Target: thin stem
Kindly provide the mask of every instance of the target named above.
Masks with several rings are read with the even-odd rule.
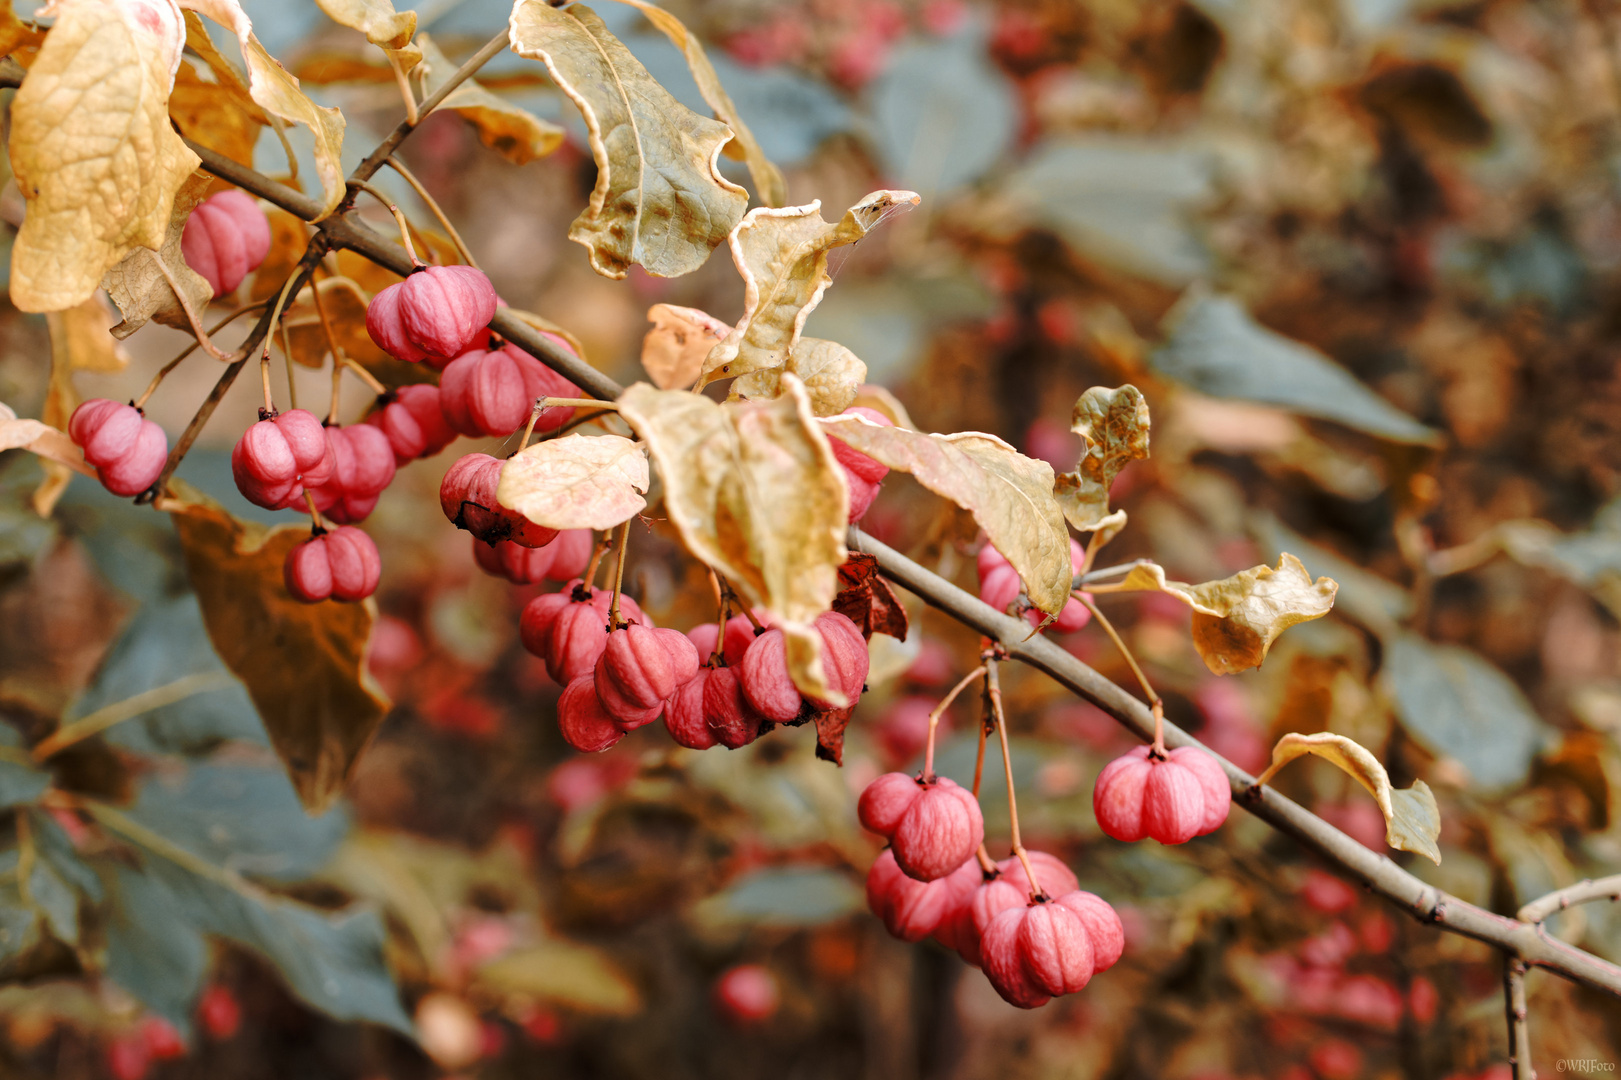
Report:
[[[987,694],[990,699],[1002,753],[1009,806],[1012,851],[1023,867],[1031,889],[1030,896],[1032,903],[1043,901],[1046,897],[1035,874],[1027,853],[1022,844],[1009,746],[999,680],[998,661],[994,651],[988,650],[982,655],[985,662]]]
[[[1122,576],[1141,566],[1151,564],[1151,560],[1139,559],[1131,562],[1097,569],[1091,569],[1081,574],[1076,575],[1071,585],[1075,589],[1084,588],[1095,582],[1111,577]]]
[[[176,297],[199,344],[208,354],[219,360],[226,361],[233,359],[231,355],[220,350],[215,346],[202,326],[195,310],[169,267],[162,257],[153,251],[151,257]]]
[[[320,281],[313,281],[310,286],[314,305],[330,352],[336,364],[340,362],[346,355],[337,341],[336,335],[321,296]]]
[[[706,567],[717,604],[717,637],[707,664],[712,667],[720,665],[724,654],[725,631],[730,609],[725,595],[721,588],[718,575],[712,568]]]
[[[587,568],[581,580],[585,587],[592,590],[596,589],[595,582],[599,571],[599,567],[605,555],[613,546],[610,531],[597,543]]]
[[[1508,1030],[1508,1062],[1513,1080],[1535,1080],[1535,1071],[1532,1065],[1529,1045],[1528,1012],[1525,987],[1526,963],[1514,955],[1505,958],[1504,992],[1506,1021]]]
[[[528,446],[533,434],[534,429],[540,416],[545,409],[544,398],[536,399],[532,408],[518,448],[514,453],[521,453]]]
[[[1154,740],[1154,755],[1162,760],[1165,755],[1163,731],[1163,709],[1162,700],[1152,687],[1131,651],[1110,622],[1090,599],[1080,594],[1079,599],[1103,628],[1127,663],[1143,690],[1155,717]]]
[[[1517,918],[1524,922],[1537,924],[1573,905],[1602,900],[1621,901],[1621,875],[1613,875],[1598,879],[1587,879],[1529,902],[1518,911]]]
[[[762,633],[765,628],[755,614],[751,607],[743,603],[730,583],[721,575],[719,579],[722,588],[729,602],[744,614],[757,634]]]
[[[412,268],[424,265],[418,256],[413,238],[423,241],[423,247],[431,251],[431,247],[417,230],[413,228],[395,203],[389,196],[372,185],[361,181],[350,180],[346,182],[348,186],[365,192],[390,211],[396,222]]]
[[[388,393],[388,388],[362,365],[353,359],[345,356],[342,361],[342,366],[353,373],[359,378],[375,393],[380,396]]]
[[[984,710],[978,732],[975,768],[971,792],[977,803],[980,796],[988,733],[996,724],[989,688],[989,680],[982,689]],[[984,875],[991,878],[999,873],[999,869],[989,855],[983,842],[977,846],[975,854]]]
[[[295,363],[292,356],[290,337],[287,327],[284,323],[281,328],[282,332],[282,349],[284,360],[284,367],[287,378],[289,407],[295,411],[298,407],[294,367]]]
[[[307,487],[302,491],[308,511],[312,519],[312,536],[317,536],[329,531],[327,527],[328,523],[321,515],[316,505],[312,491]]]
[[[389,203],[388,208],[394,217],[398,225],[402,242],[415,268],[423,265],[412,241],[410,227],[404,215],[395,204]]]
[[[414,93],[409,83],[406,71],[400,64],[394,52],[389,50],[385,50],[386,57],[393,72],[406,109],[406,122],[413,127],[419,123],[418,108]]]
[[[171,361],[159,370],[134,404],[136,408],[142,408],[168,374],[199,347],[200,342],[195,341],[183,350]],[[208,330],[208,334],[214,334],[243,314],[265,307],[270,301],[263,300],[238,308],[224,317]]]
[[[576,428],[584,425],[602,416],[617,414],[617,408],[604,408],[599,406],[588,412],[578,413],[562,426],[547,433],[543,438],[547,440],[558,438]]]
[[[100,708],[81,718],[62,725],[58,730],[35,745],[31,752],[34,762],[42,762],[70,746],[105,731],[119,723],[198,694],[226,688],[235,683],[227,673],[215,671],[189,675]]]
[[[625,625],[621,620],[620,609],[620,601],[627,550],[630,521],[628,519],[620,528],[619,545],[615,575],[615,579],[609,611],[609,627],[615,631]]]
[[[417,194],[440,224],[457,249],[464,263],[477,269],[478,265],[471,251],[442,208],[429,192],[402,162],[395,156],[391,155],[386,162]]]
[[[341,363],[334,362],[331,375],[331,389],[329,410],[326,420],[328,426],[337,425],[340,400],[341,379],[344,368]]]
[[[928,730],[922,778],[925,783],[932,783],[935,778],[933,764],[938,720],[945,710],[968,685],[988,671],[983,665],[963,677],[947,694],[928,715]]]
[[[264,405],[262,410],[267,414],[272,414],[276,412],[273,401],[270,377],[270,359],[268,347],[261,358],[261,375]]]

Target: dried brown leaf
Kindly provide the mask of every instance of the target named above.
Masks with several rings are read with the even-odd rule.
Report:
[[[375,602],[303,604],[287,594],[282,567],[290,549],[310,536],[303,526],[270,527],[236,519],[210,500],[179,482],[170,482],[179,497],[163,499],[161,508],[172,513],[188,569],[214,649],[247,689],[306,809],[319,814],[336,799],[391,705],[368,671],[367,653],[376,614]]]
[[[580,108],[599,175],[588,206],[571,225],[570,239],[589,248],[592,267],[603,276],[622,279],[634,263],[659,276],[679,276],[700,267],[742,217],[747,203],[746,191],[723,177],[717,164],[721,149],[734,133],[726,125],[695,114],[669,95],[587,7],[559,10],[539,0],[522,0],[513,7],[509,30],[514,53],[544,62],[557,85]]]
[[[1052,490],[1052,469],[1047,463],[1023,456],[995,436],[974,432],[938,435],[880,426],[857,416],[824,418],[824,430],[890,468],[912,474],[923,486],[967,509],[1023,579],[1030,601],[1043,612],[1058,613],[1070,596],[1072,577],[1068,530]]]
[[[1287,763],[1308,753],[1328,760],[1353,777],[1374,796],[1387,823],[1387,843],[1390,847],[1423,855],[1439,865],[1442,858],[1436,841],[1442,828],[1439,808],[1431,791],[1424,781],[1417,779],[1409,789],[1394,789],[1384,766],[1366,749],[1349,738],[1331,733],[1306,735],[1291,733],[1282,737],[1273,749],[1271,765],[1257,779],[1258,784],[1268,781]]]
[[[472,124],[482,142],[515,164],[521,165],[550,154],[562,145],[565,133],[563,129],[496,95],[474,79],[467,79],[448,95],[440,107],[454,111]],[[425,32],[416,38],[423,57],[424,90],[428,94],[435,93],[457,69],[444,55]]]
[[[17,16],[13,7],[0,7],[0,56],[10,56],[24,67],[30,67],[46,36],[46,31],[25,23]]]
[[[650,483],[646,453],[633,441],[616,435],[588,436],[573,434],[531,445],[507,460],[502,469],[496,495],[499,505],[515,511],[536,524],[561,530],[586,528],[604,531],[620,524],[645,509],[644,495]]]
[[[826,683],[820,660],[820,637],[809,624],[830,606],[838,588],[837,568],[847,559],[844,544],[848,488],[825,435],[817,425],[803,386],[793,376],[784,376],[784,395],[776,400],[717,404],[698,394],[634,384],[619,399],[621,414],[646,444],[663,480],[666,511],[693,555],[733,582],[748,603],[770,610],[773,624],[785,630],[790,674],[806,695],[836,702],[840,695]]]
[[[784,366],[758,370],[739,377],[731,385],[729,399],[750,398],[773,398],[780,395],[783,375],[792,374],[803,382],[817,416],[837,415],[852,404],[867,373],[866,365],[843,345],[826,340],[800,337],[793,344]]]
[[[1262,565],[1221,580],[1192,585],[1168,581],[1162,567],[1148,561],[1135,566],[1120,583],[1094,591],[1159,591],[1175,597],[1192,607],[1194,645],[1210,670],[1217,675],[1232,674],[1261,665],[1272,642],[1288,627],[1324,616],[1332,608],[1339,585],[1325,576],[1313,580],[1297,557],[1283,552],[1276,569]]]
[[[181,305],[158,263],[162,262],[182,288],[194,312],[201,312],[213,297],[210,284],[186,264],[180,247],[187,218],[209,189],[211,179],[206,173],[196,172],[187,177],[176,195],[167,232],[161,248],[156,252],[143,248],[133,251],[104,274],[101,284],[121,313],[122,321],[112,328],[111,334],[122,341],[151,320],[182,330],[189,330],[189,322]]]
[[[732,230],[728,241],[732,256],[745,285],[744,314],[727,338],[713,349],[703,367],[706,382],[784,365],[806,322],[832,280],[827,269],[830,250],[859,240],[891,213],[918,205],[921,197],[912,191],[875,191],[847,211],[837,224],[828,224],[820,215],[820,202],[779,209],[755,208]]]
[[[305,288],[283,316],[292,358],[299,365],[320,369],[331,351],[311,290],[317,287],[337,345],[350,358],[370,368],[392,359],[370,337],[365,328],[365,312],[369,299],[356,282],[346,277],[330,277]],[[279,332],[276,345],[281,345]]]
[[[1072,413],[1072,430],[1086,440],[1086,449],[1073,472],[1058,475],[1055,490],[1068,522],[1078,530],[1089,531],[1099,528],[1109,514],[1109,490],[1120,470],[1131,461],[1149,457],[1150,413],[1139,389],[1129,384],[1113,389],[1098,386],[1088,390],[1077,400]]]
[[[838,569],[839,589],[831,609],[851,619],[869,640],[874,633],[882,633],[901,641],[907,639],[909,620],[905,609],[886,580],[878,574],[876,557],[862,553],[852,553],[849,559]]]
[[[12,302],[24,311],[59,311],[89,299],[107,271],[137,248],[159,249],[163,245],[177,191],[199,162],[172,128],[166,106],[184,39],[183,24],[166,9],[98,0],[57,0],[39,13],[57,20],[12,102],[9,150],[16,181],[29,207],[12,252],[10,288]]]
[[[182,60],[169,101],[169,115],[184,136],[237,162],[252,167],[258,138],[268,123],[268,117],[242,90],[227,79],[219,82],[207,81],[199,77],[189,60]]]
[[[655,385],[662,389],[684,389],[692,387],[697,380],[705,358],[713,347],[731,331],[731,326],[699,309],[660,303],[649,308],[647,318],[654,325],[644,336],[641,355],[641,363]]]
[[[751,131],[743,121],[697,37],[673,14],[644,0],[619,0],[638,9],[683,53],[698,89],[719,120],[732,128],[734,145],[740,149],[761,202],[768,207],[782,207],[787,201],[786,182],[780,170],[765,155]]]
[[[298,80],[290,74],[264,49],[253,32],[251,21],[236,0],[184,0],[181,7],[201,14],[232,31],[237,37],[248,75],[248,87],[252,100],[269,113],[283,121],[306,126],[313,138],[317,176],[321,185],[324,213],[331,213],[345,195],[345,178],[341,157],[345,121],[339,109],[316,106],[299,88]]]

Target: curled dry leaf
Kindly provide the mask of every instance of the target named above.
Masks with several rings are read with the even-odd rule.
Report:
[[[727,338],[711,351],[702,371],[707,382],[784,365],[808,318],[831,281],[827,268],[830,250],[859,241],[887,215],[918,205],[921,197],[912,191],[875,191],[847,211],[837,224],[828,224],[820,215],[820,202],[780,209],[754,208],[733,229],[727,243],[745,286],[744,314]]]
[[[1394,789],[1385,768],[1369,751],[1349,738],[1331,733],[1306,735],[1291,733],[1282,737],[1273,749],[1271,765],[1257,778],[1257,784],[1266,783],[1287,763],[1303,755],[1315,755],[1330,761],[1354,778],[1374,796],[1387,823],[1387,843],[1390,847],[1420,854],[1439,864],[1441,857],[1437,842],[1441,827],[1439,809],[1432,792],[1424,781],[1418,780],[1408,789]]]
[[[199,598],[208,635],[222,660],[245,685],[306,809],[318,814],[335,800],[391,704],[369,672],[366,655],[376,615],[375,602],[304,604],[290,597],[283,581],[283,566],[289,549],[309,538],[309,530],[301,526],[270,527],[236,519],[213,501],[177,481],[170,482],[179,497],[161,500],[160,508],[172,512],[191,583]]]
[[[345,121],[339,109],[316,106],[299,88],[298,80],[286,71],[264,48],[253,33],[251,21],[236,0],[185,0],[181,7],[201,14],[232,31],[237,37],[248,75],[248,91],[253,102],[275,117],[308,128],[314,139],[314,156],[318,178],[321,185],[324,213],[331,213],[345,195],[345,178],[341,157]],[[188,43],[199,35],[188,33]]]
[[[1035,606],[1048,614],[1060,611],[1070,595],[1073,575],[1067,528],[1053,492],[1052,468],[1045,462],[1026,457],[995,436],[974,432],[940,435],[879,426],[857,415],[823,419],[824,430],[888,467],[912,474],[922,485],[969,511],[1025,582],[1027,595]]]
[[[185,35],[178,10],[161,0],[57,0],[39,13],[57,20],[12,102],[9,150],[16,181],[28,204],[27,214],[12,250],[10,296],[16,307],[30,312],[59,311],[89,299],[106,272],[139,247],[157,251],[164,243],[177,190],[200,162],[172,128],[166,109]]]
[[[849,617],[869,640],[874,633],[882,633],[901,641],[907,639],[909,620],[905,609],[887,581],[878,574],[876,557],[862,553],[853,553],[838,571],[839,589],[831,609]]]
[[[783,378],[783,396],[774,400],[717,404],[698,394],[634,384],[619,399],[620,413],[645,443],[662,476],[667,513],[693,555],[732,581],[749,604],[766,608],[785,633],[790,674],[802,693],[841,704],[842,695],[827,684],[820,661],[821,638],[809,624],[829,608],[838,588],[838,567],[847,560],[844,544],[848,488],[827,439],[818,426],[803,386],[791,375]]]
[[[34,419],[19,419],[8,405],[0,402],[0,450],[25,449],[51,461],[59,462],[87,475],[95,476],[95,470],[84,462],[82,453],[66,433]]]
[[[169,115],[182,135],[193,142],[207,147],[241,164],[252,167],[257,140],[269,119],[242,89],[228,78],[212,81],[202,78],[189,58],[182,61],[169,102]]]
[[[624,522],[645,508],[644,494],[649,487],[649,469],[644,451],[633,441],[616,435],[588,436],[573,434],[531,445],[507,460],[502,468],[496,494],[499,505],[515,511],[536,524],[560,530],[586,528],[604,531]]]
[[[397,13],[389,0],[316,0],[317,4],[326,15],[334,21],[363,33],[372,44],[394,52],[406,49],[415,33],[417,20],[416,12]]]
[[[869,407],[888,417],[895,426],[915,430],[916,426],[903,403],[889,390],[880,384],[864,383],[857,387],[856,395],[849,407]]]
[[[101,283],[122,316],[122,321],[111,329],[112,336],[121,340],[128,337],[151,320],[189,332],[189,322],[181,305],[158,263],[162,263],[182,288],[194,312],[202,312],[213,298],[211,285],[185,262],[181,249],[182,236],[187,218],[206,195],[212,179],[206,173],[196,172],[187,177],[176,195],[167,232],[161,248],[156,252],[143,248],[133,251],[105,274]]]
[[[568,236],[589,249],[592,267],[601,275],[622,279],[634,263],[659,276],[677,276],[696,270],[741,219],[747,203],[746,191],[723,177],[717,162],[723,146],[734,134],[727,125],[695,114],[670,96],[588,8],[555,9],[541,0],[522,0],[513,7],[510,23],[511,47],[517,54],[542,61],[561,90],[576,104],[586,124],[598,175],[588,206],[573,222]]]
[[[783,375],[791,374],[803,382],[816,416],[832,416],[851,406],[867,373],[866,365],[843,345],[826,340],[801,337],[794,342],[786,363],[780,367],[757,370],[737,378],[731,386],[730,399],[749,398],[773,398],[780,395]]]
[[[81,401],[73,376],[77,370],[104,374],[121,371],[129,364],[129,356],[111,334],[115,318],[105,300],[97,295],[74,307],[45,315],[51,343],[51,369],[46,398],[42,411],[42,422],[60,432],[66,430],[69,420]],[[41,462],[46,476],[33,494],[32,503],[37,514],[48,518],[69,482],[72,467],[48,458]]]
[[[786,183],[780,170],[766,156],[751,131],[743,121],[697,37],[673,14],[644,0],[619,0],[640,11],[683,53],[698,89],[719,120],[731,128],[736,146],[740,148],[761,202],[768,207],[782,207],[787,201]]]
[[[712,348],[732,330],[731,326],[699,309],[660,303],[649,308],[647,318],[653,325],[643,338],[641,362],[654,384],[661,389],[684,389],[693,386],[700,374],[704,360]]]
[[[1137,388],[1129,384],[1113,389],[1093,386],[1078,399],[1072,413],[1072,430],[1084,439],[1087,447],[1073,472],[1058,475],[1055,491],[1066,518],[1077,530],[1090,531],[1101,527],[1109,513],[1109,489],[1121,469],[1131,461],[1149,457],[1150,414],[1145,399]]]
[[[563,144],[564,129],[498,96],[470,77],[455,88],[441,104],[440,108],[453,110],[472,124],[482,142],[514,164],[521,165],[550,154]],[[457,68],[440,50],[426,32],[416,37],[423,61],[424,93],[430,96],[446,83]]]
[[[1194,610],[1192,629],[1195,647],[1211,672],[1218,675],[1231,674],[1261,665],[1272,642],[1288,627],[1324,616],[1332,608],[1339,585],[1325,576],[1314,581],[1298,558],[1283,552],[1276,569],[1262,565],[1221,580],[1192,585],[1168,581],[1162,567],[1150,562],[1138,563],[1119,584],[1093,589],[1098,592],[1157,591],[1176,597]]]

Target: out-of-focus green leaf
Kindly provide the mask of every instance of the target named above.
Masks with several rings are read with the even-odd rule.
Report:
[[[584,1011],[627,1016],[640,1010],[641,998],[634,984],[599,951],[588,946],[554,939],[513,951],[479,968],[474,977],[481,986],[499,991],[536,997]]]
[[[1017,130],[1017,103],[1010,82],[986,57],[982,30],[976,25],[945,40],[915,42],[899,51],[870,91],[876,128],[876,145],[890,176],[927,197],[948,192],[978,179],[996,164],[1011,144]]]
[[[692,914],[700,925],[721,928],[741,923],[761,927],[790,928],[818,925],[840,919],[864,908],[864,898],[861,888],[847,874],[825,869],[773,868],[751,874],[697,905]]]
[[[50,774],[36,768],[22,744],[22,739],[18,731],[9,724],[0,723],[0,809],[27,804],[36,800],[50,784]]]
[[[1167,317],[1168,341],[1150,357],[1152,365],[1160,373],[1213,397],[1240,399],[1278,406],[1301,414],[1334,421],[1395,442],[1433,445],[1440,435],[1384,400],[1316,349],[1276,333],[1257,323],[1235,299],[1195,291],[1186,296]]]
[[[180,900],[161,878],[117,863],[109,869],[108,887],[112,900],[105,929],[106,945],[105,971],[107,976],[185,1033],[189,1030],[192,1007],[207,965],[207,949],[200,930],[182,915]]]
[[[1101,262],[1166,285],[1186,285],[1208,272],[1210,257],[1194,231],[1194,212],[1213,197],[1210,157],[1202,151],[1180,143],[1110,135],[1093,135],[1084,138],[1048,141],[1007,183],[1002,193],[1029,218],[1053,228],[1082,253]]]
[[[1544,727],[1515,683],[1477,653],[1460,647],[1433,643],[1413,634],[1403,633],[1385,641],[1385,676],[1403,726],[1429,751],[1456,759],[1481,788],[1503,788],[1523,781],[1543,740]]]

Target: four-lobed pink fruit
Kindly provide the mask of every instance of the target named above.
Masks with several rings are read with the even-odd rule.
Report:
[[[290,550],[284,564],[284,580],[290,594],[304,603],[316,603],[329,599],[352,602],[361,600],[375,592],[380,576],[380,558],[374,543],[366,533],[351,526],[341,526],[333,531],[318,533]]]
[[[998,611],[1006,611],[1008,607],[1024,590],[1024,583],[1006,558],[988,541],[981,549],[977,557],[977,568],[980,581],[980,599]],[[1049,627],[1059,632],[1075,632],[1090,623],[1091,613],[1077,597],[1071,596]],[[1084,550],[1076,541],[1070,540],[1072,571],[1079,574],[1084,562]],[[1039,626],[1045,617],[1040,611],[1031,608],[1024,616],[1032,625]]]
[[[589,590],[578,578],[566,584],[558,593],[542,595],[530,601],[520,619],[520,638],[525,648],[545,661],[549,676],[559,684],[566,686],[583,674],[591,674],[606,645],[608,633],[606,626],[611,604],[611,593],[605,590]],[[643,623],[648,622],[635,601],[628,596],[620,595],[620,615],[625,620]]]
[[[754,709],[763,719],[778,723],[790,722],[798,717],[805,703],[788,672],[785,635],[781,629],[768,629],[749,644],[738,667],[743,692]],[[852,621],[840,613],[826,611],[812,623],[821,637],[823,670],[829,684],[843,692],[851,708],[859,700],[869,668],[870,661],[865,639]],[[812,700],[812,706],[826,708],[828,703]]]
[[[393,480],[396,469],[394,455],[387,438],[379,428],[361,424],[347,427],[327,426],[325,433],[334,462],[334,474],[324,483],[309,488],[318,511],[338,524],[353,524],[366,518],[375,506],[381,493]]]
[[[568,683],[558,703],[559,729],[566,742],[580,752],[595,753],[609,749],[623,738],[626,732],[605,710],[596,692],[593,674],[589,670]]]
[[[497,299],[492,285],[482,272],[470,266],[429,266],[416,268],[407,278],[378,292],[367,307],[366,328],[373,341],[390,355],[402,361],[428,362],[441,367],[470,348],[496,313]]]
[[[1223,770],[1214,757],[1199,747],[1181,747],[1169,751],[1163,759],[1156,756],[1148,745],[1135,748],[1106,765],[1097,778],[1093,802],[1095,815],[1102,832],[1117,840],[1135,841],[1147,836],[1166,844],[1178,844],[1216,829],[1225,821],[1230,805],[1230,785]]]
[[[1124,950],[1124,931],[1111,906],[1092,893],[1076,890],[1051,898],[1032,900],[1023,906],[1006,909],[995,916],[983,932],[980,948],[983,968],[992,985],[1006,1001],[1023,1008],[1034,1008],[1057,996],[1076,992],[1085,987],[1095,972],[1111,967]]]
[[[104,487],[115,495],[134,496],[149,488],[161,473],[167,459],[168,447],[165,432],[135,407],[106,399],[92,399],[80,405],[69,419],[68,432],[73,441],[83,449],[86,462],[95,468]]]
[[[239,490],[249,501],[267,509],[278,509],[294,505],[306,487],[318,487],[330,479],[337,466],[321,422],[307,410],[294,409],[259,421],[249,427],[233,448],[231,459],[233,476]]]
[[[461,354],[444,369],[440,384],[440,401],[446,422],[456,431],[469,436],[507,436],[525,426],[536,399],[543,397],[579,397],[579,388],[529,354],[509,344],[493,350],[473,349]],[[572,406],[554,406],[541,411],[534,429],[543,433],[561,426],[574,414]]]
[[[186,264],[208,282],[216,298],[234,291],[246,275],[262,263],[272,245],[268,219],[253,197],[240,190],[228,189],[217,193],[200,203],[187,218],[181,238],[181,252]]]
[[[587,528],[561,531],[554,540],[538,548],[528,547],[508,541],[499,541],[492,545],[475,537],[472,542],[475,561],[481,569],[492,576],[503,577],[515,584],[534,584],[543,580],[566,581],[582,573],[588,564],[593,545],[592,531]]]
[[[830,435],[829,440],[835,457],[845,473],[850,495],[847,519],[853,523],[863,517],[877,496],[881,482],[889,471],[888,467],[855,449],[835,436]],[[894,427],[893,423],[885,414],[870,408],[857,406],[845,409],[843,415],[857,415],[885,427]]]
[[[430,384],[411,384],[381,396],[379,400],[381,407],[366,418],[366,423],[378,427],[386,436],[394,453],[397,466],[403,466],[414,460],[435,455],[456,439],[456,433],[445,420],[440,402],[441,395],[438,387]]]
[[[896,862],[905,874],[922,881],[932,881],[947,875],[972,858],[984,838],[983,818],[976,798],[947,777],[913,778],[900,773],[888,773],[877,778],[865,789],[858,803],[858,816],[864,828],[890,839]]]
[[[1011,856],[996,865],[994,874],[985,878],[954,912],[944,921],[936,936],[945,945],[956,950],[964,961],[974,966],[981,965],[980,943],[984,931],[994,917],[1004,910],[1026,904],[1032,891],[1023,863],[1017,858]],[[1041,893],[1050,897],[1078,889],[1078,882],[1072,871],[1060,860],[1046,852],[1026,850]]]
[[[666,702],[684,684],[696,676],[699,668],[699,654],[690,639],[680,631],[651,627],[635,622],[611,630],[593,671],[596,690],[605,711],[623,727],[633,729],[655,721],[663,711]]]
[[[488,543],[508,540],[526,547],[542,547],[559,535],[557,530],[535,524],[516,512],[502,507],[495,496],[504,461],[485,454],[475,453],[463,456],[452,465],[441,482],[440,493],[441,508],[448,520]]]

